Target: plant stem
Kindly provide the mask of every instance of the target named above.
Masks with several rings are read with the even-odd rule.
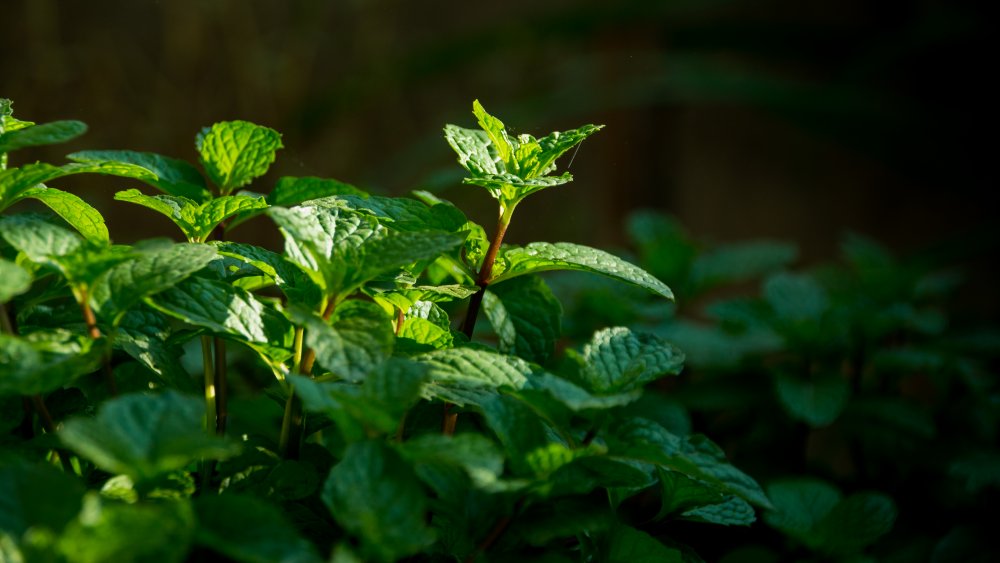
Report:
[[[35,394],[30,399],[33,408],[38,415],[43,428],[47,434],[54,434],[56,431],[56,425],[40,394]],[[74,473],[73,468],[69,457],[69,453],[61,449],[56,449],[54,451],[65,471],[69,473]]]
[[[511,514],[503,517],[497,522],[483,541],[478,544],[475,550],[467,556],[463,563],[473,563],[479,556],[487,551],[503,534],[521,509],[524,503],[524,498],[517,500],[514,506]]]
[[[461,329],[466,336],[471,339],[474,331],[478,315],[486,289],[491,279],[493,267],[507,229],[516,204],[505,206],[501,204],[501,211],[495,234],[488,249],[477,277],[477,283],[479,290],[471,297]],[[446,403],[444,407],[442,427],[442,433],[449,436],[454,434],[457,423],[457,413],[451,411],[451,405]]]
[[[279,454],[286,459],[297,459],[303,437],[304,423],[301,401],[295,394],[293,389],[289,386],[289,396],[286,402],[279,442]],[[311,348],[304,346],[304,327],[297,327],[294,340],[295,352],[293,370],[302,375],[310,376],[315,360],[315,351]],[[336,308],[336,299],[329,299],[324,307],[323,318],[327,322]]]
[[[228,417],[228,374],[225,341],[216,335],[214,342],[216,409],[216,415],[215,426],[216,432],[220,437],[225,435]],[[213,238],[219,241],[224,241],[226,237],[227,222],[223,221],[214,229]]]
[[[89,303],[88,295],[86,290],[80,290],[79,295],[79,303],[81,310],[90,338],[94,340],[100,339],[102,334],[97,324],[96,317]],[[110,363],[111,359],[109,350],[104,356],[102,360],[102,371],[110,392],[114,396],[118,396],[118,390],[116,380]]]
[[[220,437],[225,435],[228,416],[228,385],[225,341],[221,338],[216,336],[213,341],[214,347],[215,375],[216,407],[216,421],[215,426],[216,432]]]
[[[471,298],[461,330],[467,337],[471,338],[473,333],[483,297],[492,275],[492,270],[499,250],[510,220],[510,213],[504,213],[500,217],[495,235],[487,252],[477,277],[477,284],[480,288]]]
[[[201,341],[203,361],[204,381],[204,392],[206,408],[206,427],[210,433],[213,432],[216,415],[216,394],[214,368],[214,364],[212,352],[212,337],[202,335]]]
[[[29,429],[32,425],[30,415],[30,411],[27,410],[29,406],[38,413],[43,429],[50,434],[56,432],[56,426],[40,394],[36,394],[25,400],[26,418],[29,424]],[[0,332],[12,335],[17,335],[17,328],[12,318],[7,311],[5,304],[0,303]],[[60,449],[54,451],[65,471],[72,473],[73,468],[67,451]]]

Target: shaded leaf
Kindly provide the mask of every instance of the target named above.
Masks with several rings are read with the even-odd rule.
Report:
[[[234,444],[215,436],[209,436],[203,431],[204,403],[192,397],[183,396],[174,392],[167,392],[159,395],[125,395],[103,403],[94,418],[74,418],[65,423],[59,434],[64,444],[106,471],[128,475],[138,484],[174,470],[180,469],[199,459],[223,459],[235,454],[239,448]]]
[[[195,167],[185,161],[167,157],[153,153],[124,150],[92,150],[73,153],[67,156],[71,160],[82,163],[99,162],[118,162],[140,166],[154,173],[156,178],[143,178],[144,182],[170,195],[187,198],[197,202],[203,202],[212,196],[206,188],[204,179]]]
[[[278,508],[253,497],[228,494],[214,496],[199,496],[193,504],[198,518],[198,525],[195,536],[196,543],[207,547],[236,561],[247,563],[301,563],[321,560],[312,545],[299,534]]]
[[[349,446],[342,460],[332,469],[323,489],[321,497],[338,523],[361,540],[361,551],[366,557],[380,561],[389,561],[417,553],[435,541],[434,532],[426,525],[427,500],[419,481],[412,469],[396,452],[377,442],[360,442]]]

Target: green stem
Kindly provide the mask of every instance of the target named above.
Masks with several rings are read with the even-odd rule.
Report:
[[[302,410],[301,400],[294,394],[294,390],[289,386],[289,396],[286,402],[279,442],[279,454],[286,459],[297,459],[300,451],[304,428],[304,416]],[[293,370],[302,375],[310,377],[315,359],[315,351],[311,348],[304,346],[304,328],[297,326],[294,340],[295,354],[293,361]],[[324,306],[323,318],[328,321],[336,307],[336,300],[330,298]]]
[[[10,334],[14,334],[15,330],[13,324],[9,315],[6,309],[6,305],[0,302],[0,330],[4,333]]]
[[[211,434],[216,418],[216,394],[214,368],[214,361],[212,351],[212,337],[206,335],[201,337],[201,342],[203,361],[204,383],[204,393],[206,408],[206,427]]]
[[[216,335],[213,342],[214,346],[216,403],[216,421],[215,425],[216,433],[220,436],[224,436],[226,430],[228,415],[228,386],[226,352],[226,345],[224,340]]]
[[[216,432],[220,437],[225,435],[228,417],[228,374],[226,352],[226,345],[224,340],[216,335],[214,343],[215,380],[216,402],[216,413],[215,426]],[[227,222],[223,221],[217,226],[212,235],[215,240],[224,241],[226,237]]]

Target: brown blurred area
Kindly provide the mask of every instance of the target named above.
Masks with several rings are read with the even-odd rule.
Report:
[[[204,0],[112,1],[4,0],[0,5],[0,95],[14,99],[17,117],[41,121],[75,117],[90,124],[90,133],[68,145],[18,153],[14,163],[37,159],[59,162],[74,149],[131,148],[194,160],[193,136],[201,127],[224,119],[247,119],[281,131],[286,145],[271,173],[251,189],[265,193],[281,174],[334,177],[381,193],[400,194],[420,187],[454,200],[476,220],[492,226],[494,204],[480,188],[459,185],[461,172],[440,133],[445,122],[474,126],[469,104],[476,98],[518,132],[544,133],[594,122],[608,127],[583,145],[572,164],[575,183],[545,192],[520,207],[508,240],[569,240],[605,246],[625,243],[624,219],[632,208],[652,207],[678,216],[694,235],[719,240],[764,236],[798,241],[806,261],[832,257],[846,229],[868,234],[903,252],[948,240],[971,240],[987,249],[995,248],[992,151],[984,139],[994,112],[984,82],[992,67],[985,14],[972,2],[824,0],[814,2],[702,0],[441,2]],[[167,221],[112,199],[113,192],[132,185],[116,178],[65,180],[60,186],[84,195],[107,215],[113,238],[122,242],[173,234]],[[260,219],[235,236],[275,244],[274,229]]]

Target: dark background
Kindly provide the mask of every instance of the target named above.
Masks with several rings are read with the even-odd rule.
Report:
[[[474,127],[469,105],[476,97],[515,130],[540,134],[594,122],[608,127],[583,145],[571,169],[577,181],[534,197],[519,208],[508,241],[566,240],[603,246],[624,245],[627,212],[648,206],[678,216],[695,236],[721,241],[770,236],[799,242],[805,263],[834,257],[840,237],[847,229],[870,235],[902,252],[936,245],[969,265],[982,307],[996,310],[990,253],[996,245],[992,135],[996,99],[985,78],[995,72],[987,16],[971,2],[824,0],[810,2],[717,0],[460,2],[181,0],[114,2],[109,1],[1,0],[0,95],[14,99],[17,116],[39,122],[70,117],[88,122],[91,132],[69,145],[19,153],[15,162],[38,159],[60,162],[71,149],[128,148],[195,160],[194,135],[201,127],[225,119],[247,119],[280,130],[286,146],[269,176],[251,188],[265,193],[279,175],[313,175],[337,178],[381,193],[402,194],[414,188],[434,189],[466,209],[472,218],[492,227],[495,204],[481,188],[459,185],[462,171],[440,133],[445,122]],[[167,220],[111,198],[131,183],[116,179],[73,178],[59,186],[83,194],[107,215],[113,238],[121,242],[173,233]],[[274,228],[259,220],[233,236],[277,243]]]

